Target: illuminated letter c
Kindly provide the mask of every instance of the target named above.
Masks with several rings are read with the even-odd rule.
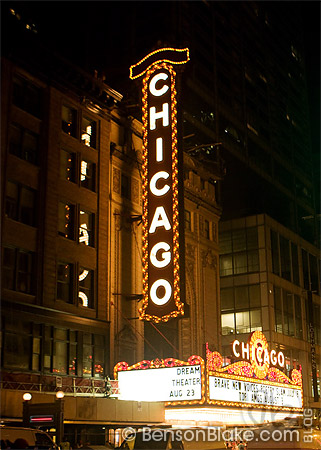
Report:
[[[156,196],[162,196],[166,194],[170,189],[169,185],[162,186],[164,187],[160,189],[156,187],[156,184],[159,179],[165,179],[165,180],[169,178],[169,174],[167,172],[163,171],[158,171],[160,172],[155,173],[151,179],[150,182],[150,189],[152,193]]]
[[[154,96],[159,97],[163,95],[168,91],[169,87],[168,85],[164,85],[161,89],[156,89],[156,83],[160,80],[167,80],[168,76],[166,73],[158,73],[151,79],[149,87],[150,93]]]
[[[236,346],[240,345],[239,344],[239,341],[238,340],[234,340],[232,347],[233,353],[236,357],[239,357],[240,355],[240,353],[236,351]]]

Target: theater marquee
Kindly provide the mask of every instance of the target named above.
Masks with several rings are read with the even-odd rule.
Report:
[[[181,300],[180,293],[179,221],[178,176],[177,115],[176,73],[174,69],[174,65],[186,63],[189,59],[188,49],[178,49],[164,48],[151,53],[138,63],[130,67],[130,79],[136,79],[144,74],[142,91],[143,153],[143,291],[143,304],[140,310],[140,319],[156,322],[167,321],[171,318],[184,315],[184,304]]]
[[[235,362],[223,367],[223,359],[219,352],[211,352],[207,347],[207,403],[222,406],[236,406],[246,408],[254,408],[276,410],[282,410],[301,413],[303,406],[302,375],[300,370],[293,369],[290,378],[281,371],[277,366],[283,368],[285,359],[283,353],[273,350],[269,351],[267,341],[263,333],[255,330],[251,335],[249,341],[245,343],[235,340],[232,345],[233,357],[247,359]]]
[[[118,379],[119,395],[119,400],[145,401],[158,401],[165,402],[172,405],[185,405],[202,404],[205,399],[205,364],[203,359],[196,355],[189,357],[188,361],[183,361],[172,358],[162,359],[158,359],[150,361],[141,361],[131,366],[124,362],[118,363],[114,369],[114,376]]]

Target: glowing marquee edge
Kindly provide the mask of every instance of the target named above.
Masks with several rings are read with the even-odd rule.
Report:
[[[143,116],[143,162],[142,166],[143,172],[143,183],[142,187],[143,193],[143,267],[143,302],[142,306],[139,310],[141,320],[153,321],[157,323],[161,321],[165,322],[180,315],[184,315],[184,304],[180,301],[179,276],[179,265],[178,216],[178,191],[177,187],[178,183],[177,176],[178,172],[177,143],[177,119],[175,78],[176,74],[171,66],[164,62],[160,64],[155,64],[149,69],[148,69],[143,81],[143,108],[142,106]],[[148,91],[148,81],[152,73],[161,68],[168,70],[171,75],[171,118],[172,140],[172,190],[173,212],[173,248],[172,252],[173,256],[174,288],[174,299],[177,310],[161,317],[144,313],[149,304],[148,285],[148,219],[148,144],[148,103],[147,99]]]
[[[204,359],[197,355],[193,355],[188,358],[188,361],[184,361],[173,358],[160,359],[150,360],[144,360],[136,363],[130,366],[125,362],[121,362],[117,363],[114,367],[114,379],[118,379],[117,372],[123,371],[153,369],[166,368],[186,366],[201,365],[201,400],[197,400],[189,401],[186,400],[182,401],[175,401],[165,402],[165,406],[201,404],[205,403],[205,363]]]
[[[173,64],[183,64],[187,63],[190,59],[189,54],[189,48],[180,49],[168,48],[163,48],[154,51],[150,53],[137,63],[131,66],[130,67],[130,79],[134,80],[135,79],[143,75],[150,67],[152,65],[162,62]],[[179,61],[175,61],[172,57],[172,59],[162,57],[155,61],[153,60],[148,66],[141,70],[138,74],[134,75],[133,72],[135,68],[136,68],[149,59],[150,59],[155,55],[161,54],[166,52],[167,53],[175,52],[178,53],[186,53],[185,59]]]

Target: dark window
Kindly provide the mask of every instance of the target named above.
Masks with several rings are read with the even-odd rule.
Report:
[[[302,259],[303,271],[304,289],[309,290],[310,290],[309,268],[308,263],[308,255],[306,251],[302,249]]]
[[[68,348],[68,331],[63,329],[59,329],[55,328],[54,330],[53,351],[53,358],[52,365],[54,373],[58,374],[67,375]]]
[[[43,370],[48,373],[52,373],[62,375],[77,375],[77,345],[78,333],[73,330],[68,330],[49,326],[45,326],[44,329],[43,339],[44,357]]]
[[[130,200],[131,196],[131,188],[130,177],[124,174],[122,174],[121,177],[121,196]]]
[[[96,164],[82,159],[81,164],[81,172],[80,177],[81,187],[83,187],[90,190],[95,192],[96,189],[95,184],[95,180]]]
[[[80,210],[79,221],[79,243],[83,243],[84,245],[93,246],[94,246],[94,215],[95,214]]]
[[[253,228],[234,230],[231,232],[220,233],[219,238],[221,252],[220,257],[220,275],[224,276],[249,272],[254,272],[259,270],[258,243],[257,228],[253,227]],[[226,254],[230,252],[233,254]]]
[[[97,125],[96,122],[89,118],[83,116],[82,121],[82,128],[81,141],[87,146],[94,148],[96,148],[96,129]]]
[[[3,254],[3,264],[2,268],[3,278],[3,287],[12,290],[29,294],[33,294],[33,283],[32,283],[34,276],[34,253],[11,247],[4,247]]]
[[[303,337],[303,330],[302,319],[303,315],[302,314],[301,303],[301,299],[298,295],[294,295],[295,318],[295,335],[298,339],[302,339]]]
[[[105,357],[105,337],[101,335],[94,335],[94,377],[104,377]]]
[[[293,283],[299,286],[300,285],[299,272],[298,252],[298,250],[297,245],[291,242],[291,247],[292,265],[292,269]]]
[[[311,290],[314,291],[319,294],[319,289],[318,272],[318,268],[317,259],[314,255],[310,254],[309,253],[309,258],[310,276],[311,286]]]
[[[78,296],[80,305],[91,309],[94,305],[93,279],[93,271],[82,267],[80,266],[78,280],[79,278],[79,292]]]
[[[35,209],[36,191],[20,184],[11,181],[7,181],[6,189],[6,193],[5,206],[6,216],[12,219],[23,223],[28,225],[35,226]]]
[[[74,205],[72,205],[68,203],[59,202],[58,221],[58,234],[69,239],[74,239],[74,213],[75,209]]]
[[[281,288],[277,287],[274,287],[274,299],[275,319],[275,331],[279,333],[283,333],[283,329],[282,310],[282,305]]]
[[[61,149],[60,156],[60,177],[68,181],[75,182],[76,166],[76,154],[65,150]]]
[[[57,298],[64,301],[68,303],[73,303],[72,295],[73,275],[72,265],[67,263],[58,263],[57,268]]]
[[[69,375],[76,375],[77,373],[77,332],[70,329],[69,334],[69,339],[70,343],[69,350],[69,367],[68,371]]]
[[[77,112],[75,109],[68,106],[63,105],[62,108],[62,130],[69,135],[75,137],[77,137]]]
[[[291,267],[290,252],[289,241],[282,236],[280,234],[280,246],[281,266],[281,276],[289,281],[291,281]]]
[[[20,158],[33,164],[38,164],[38,155],[39,135],[36,134],[27,129],[24,128],[17,124],[10,124],[9,141],[9,153],[10,153]]]
[[[86,377],[92,377],[93,375],[93,348],[92,335],[89,333],[84,333],[83,336],[83,376]]]
[[[260,286],[258,285],[237,286],[233,288],[225,288],[221,289],[221,317],[222,335],[246,333],[257,330],[262,330],[261,309]]]
[[[43,94],[42,89],[36,86],[29,81],[24,78],[19,76],[15,76],[13,82],[13,104],[38,118],[42,118],[42,98]]]
[[[21,322],[18,318],[12,319],[6,318],[4,335],[3,356],[3,364],[5,368],[19,370],[28,370],[30,365],[29,361],[30,355],[31,340],[30,333],[30,324],[26,322]]]
[[[187,210],[186,209],[184,213],[185,219],[185,228],[187,231],[191,231],[191,212]]]
[[[205,219],[204,224],[204,232],[205,238],[209,239],[210,237],[210,230],[209,221]]]

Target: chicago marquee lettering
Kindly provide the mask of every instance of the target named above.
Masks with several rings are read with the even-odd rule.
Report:
[[[180,299],[179,235],[178,230],[178,219],[179,211],[177,187],[178,181],[176,86],[176,73],[173,68],[173,64],[182,64],[189,60],[188,49],[179,50],[173,49],[161,49],[148,55],[138,63],[130,68],[131,78],[136,78],[144,74],[143,85],[143,187],[143,305],[140,309],[140,318],[156,322],[165,321],[184,314],[184,305]]]

